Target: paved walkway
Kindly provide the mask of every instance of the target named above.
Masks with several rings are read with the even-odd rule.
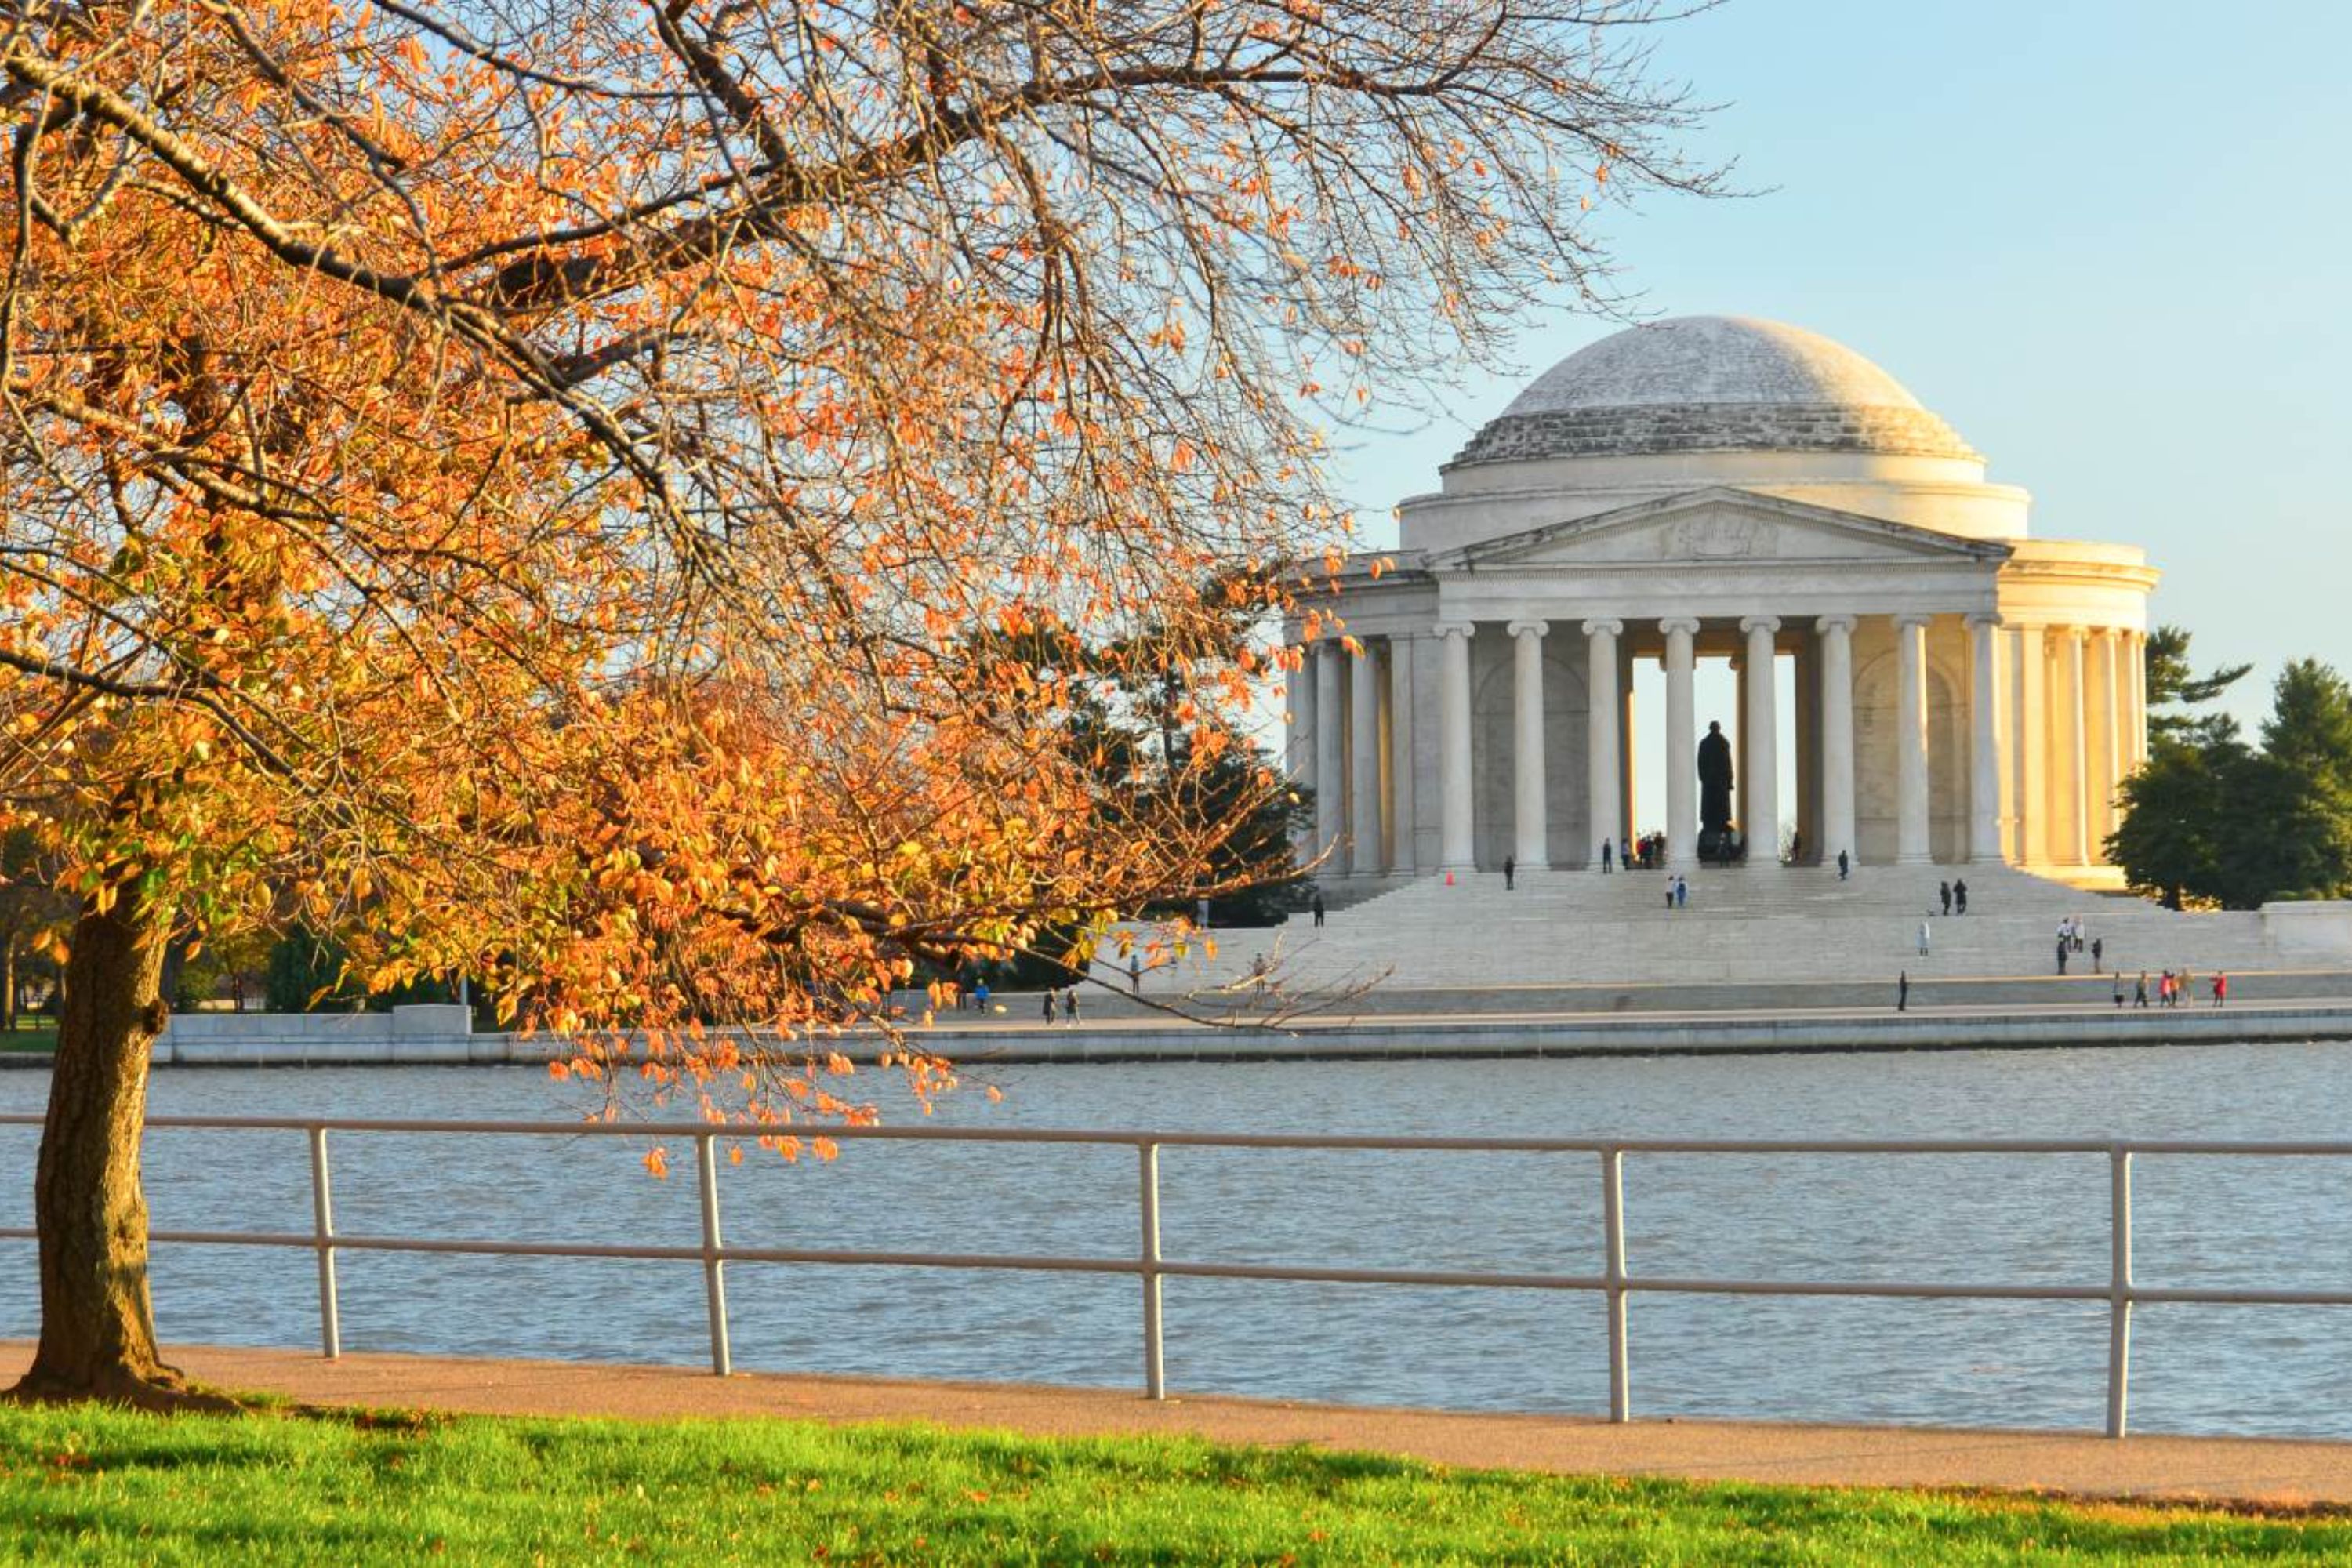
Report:
[[[2352,1510],[2352,1443],[2151,1436],[2114,1443],[2093,1435],[1658,1420],[1615,1427],[1595,1419],[1348,1407],[1219,1397],[1187,1397],[1153,1405],[1128,1393],[1017,1384],[941,1383],[757,1373],[719,1380],[695,1369],[353,1354],[333,1363],[302,1352],[187,1346],[172,1352],[184,1371],[207,1382],[320,1404],[426,1408],[505,1415],[595,1415],[635,1418],[772,1416],[839,1422],[924,1420],[950,1426],[1010,1429],[1045,1436],[1184,1432],[1231,1442],[1391,1452],[1456,1466],[1783,1483],[2009,1489],[2298,1510]],[[14,1380],[30,1358],[29,1344],[0,1341],[0,1375]]]

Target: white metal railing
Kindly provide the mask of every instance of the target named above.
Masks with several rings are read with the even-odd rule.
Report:
[[[729,1263],[926,1267],[1135,1276],[1140,1281],[1144,1394],[1164,1399],[1162,1283],[1169,1277],[1596,1292],[1605,1298],[1611,1421],[1631,1420],[1628,1300],[1636,1293],[1658,1294],[2106,1302],[2110,1310],[2105,1434],[2120,1439],[2126,1432],[2132,1310],[2139,1302],[2294,1306],[2352,1306],[2352,1291],[2148,1286],[2133,1279],[2131,1179],[2135,1156],[2352,1158],[2352,1142],[2051,1139],[1963,1140],[1591,1139],[1355,1136],[932,1127],[835,1127],[821,1130],[830,1139],[1134,1147],[1139,1156],[1139,1247],[1132,1258],[728,1247],[719,1226],[717,1143],[776,1135],[774,1126],[725,1122],[486,1121],[404,1119],[153,1116],[149,1128],[303,1131],[309,1140],[314,1219],[310,1233],[155,1230],[153,1243],[304,1247],[317,1256],[322,1353],[341,1354],[336,1254],[347,1250],[698,1262],[704,1272],[712,1371],[725,1376],[732,1368],[723,1271]],[[1634,1276],[1627,1266],[1622,1214],[1625,1155],[2105,1155],[2109,1164],[2110,1268],[2105,1282],[2082,1285],[1749,1279]],[[1159,1152],[1172,1147],[1281,1150],[1595,1154],[1599,1156],[1604,1269],[1600,1276],[1179,1261],[1161,1255]],[[334,1228],[329,1132],[691,1139],[696,1148],[701,1233],[698,1247],[343,1235]],[[40,1125],[39,1115],[0,1113],[0,1125]],[[5,1228],[0,1239],[35,1240],[33,1229]]]

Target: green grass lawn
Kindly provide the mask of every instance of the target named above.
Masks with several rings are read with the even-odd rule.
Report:
[[[892,1426],[841,1429],[782,1422],[645,1424],[474,1418],[157,1417],[79,1408],[0,1411],[0,1557],[9,1561],[138,1563],[596,1561],[1340,1563],[1418,1562],[1857,1563],[2244,1560],[2343,1561],[2352,1556],[2352,1522],[2286,1521],[1906,1493],[1559,1478],[1446,1469],[1412,1461],[1307,1450],[1233,1448],[1189,1439],[1049,1440]]]

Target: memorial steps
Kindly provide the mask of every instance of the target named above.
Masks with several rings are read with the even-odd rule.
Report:
[[[1643,984],[1700,985],[1889,980],[1906,971],[1916,980],[2052,975],[2060,921],[2080,914],[2089,937],[2105,939],[2107,968],[2258,971],[2324,966],[2307,962],[2283,964],[2255,913],[2177,913],[2141,900],[2093,895],[2006,867],[1862,868],[1842,883],[1833,868],[1705,868],[1688,874],[1689,905],[1667,909],[1668,873],[1523,872],[1508,891],[1499,872],[1429,876],[1331,912],[1318,931],[1303,915],[1285,926],[1217,932],[1213,959],[1197,949],[1171,963],[1188,988],[1246,984],[1260,954],[1295,987],[1347,987],[1383,974],[1383,988],[1437,990]],[[1969,886],[1969,913],[1940,915],[1937,885],[1958,870]],[[2071,974],[2091,970],[2088,949],[2070,961]],[[1929,925],[1929,952],[1917,952],[1921,921]]]

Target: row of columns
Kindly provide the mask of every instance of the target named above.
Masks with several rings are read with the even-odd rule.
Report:
[[[2113,628],[2020,626],[2008,662],[1997,615],[1967,616],[1970,724],[1966,850],[1969,860],[2092,863],[2113,822],[2114,786],[2145,761],[2145,661],[2139,635]],[[1320,642],[1310,677],[1293,677],[1292,714],[1311,732],[1318,849],[1334,847],[1345,868],[1363,874],[1412,862],[1412,643],[1392,640],[1388,662],[1387,747],[1382,748],[1382,692],[1370,658],[1360,658],[1348,691],[1347,731],[1340,725],[1343,641]],[[1927,633],[1931,616],[1893,616],[1896,660],[1896,862],[1917,864],[1932,859]],[[1856,616],[1816,616],[1821,662],[1821,847],[1826,858],[1854,848],[1856,812],[1853,639]],[[1474,865],[1470,622],[1438,624],[1439,869]],[[1506,627],[1514,643],[1514,858],[1523,870],[1547,868],[1549,853],[1543,679],[1544,620],[1513,620]],[[1668,865],[1694,865],[1698,839],[1695,653],[1699,621],[1675,616],[1657,623],[1664,640],[1666,784]],[[1778,684],[1768,676],[1745,681],[1745,820],[1762,831],[1760,864],[1778,864]],[[1607,826],[1623,821],[1619,705],[1596,686],[1587,707],[1590,821]],[[1591,670],[1617,670],[1623,622],[1601,617],[1580,623]],[[1739,621],[1749,670],[1770,670],[1781,621],[1753,615]],[[2053,845],[2053,759],[2064,766],[2072,844]],[[2063,701],[2053,713],[2044,636],[2058,637]]]

